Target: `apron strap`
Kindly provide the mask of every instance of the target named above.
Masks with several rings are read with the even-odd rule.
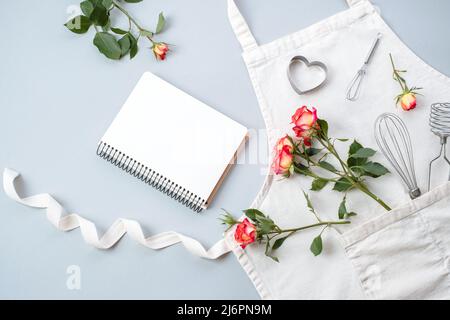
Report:
[[[244,18],[237,7],[234,0],[228,0],[228,17],[234,32],[243,49],[243,51],[247,51],[259,47],[247,24]],[[365,0],[346,0],[346,1],[350,8]]]
[[[259,47],[249,28],[245,20],[236,5],[234,0],[228,0],[228,16],[229,20],[238,40],[240,43],[244,51],[246,51]]]

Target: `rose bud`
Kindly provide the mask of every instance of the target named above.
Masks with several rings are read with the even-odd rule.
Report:
[[[156,59],[159,60],[164,60],[168,51],[169,51],[169,47],[166,43],[160,42],[162,43],[154,43],[152,49]]]
[[[416,106],[416,98],[414,94],[410,92],[409,93],[403,94],[400,99],[400,103],[403,110],[408,111],[414,109]]]
[[[272,164],[272,168],[273,172],[277,175],[283,175],[289,177],[294,158],[294,148],[292,140],[288,135],[280,139],[277,143],[275,147],[275,154],[274,159]]]
[[[310,138],[314,131],[314,129],[318,129],[317,122],[318,119],[317,114],[317,110],[313,107],[311,111],[305,106],[301,106],[303,107],[297,109],[295,113],[292,117],[292,122],[295,126],[294,125],[293,130],[298,138],[302,138],[305,145],[307,146],[311,146],[311,140]]]
[[[256,238],[256,228],[246,217],[242,222],[237,225],[234,236],[236,242],[241,245],[241,246],[244,250],[246,246],[254,242]]]

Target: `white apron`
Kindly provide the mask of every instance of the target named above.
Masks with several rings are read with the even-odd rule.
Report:
[[[409,50],[386,24],[368,0],[348,0],[349,9],[300,31],[263,45],[258,45],[233,0],[227,0],[230,22],[243,49],[243,56],[267,127],[269,147],[271,151],[277,140],[286,133],[292,134],[290,119],[295,110],[303,105],[316,107],[320,118],[327,120],[330,126],[330,137],[355,138],[365,146],[377,149],[372,129],[377,116],[384,112],[397,112],[410,129],[415,155],[419,185],[425,193],[428,161],[439,151],[439,139],[430,132],[428,124],[429,105],[434,102],[450,101],[450,79],[430,67]],[[310,242],[321,230],[307,230],[288,239],[276,253],[281,263],[276,263],[264,255],[264,246],[250,245],[244,250],[237,248],[233,250],[256,287],[262,298],[291,299],[344,299],[383,298],[391,299],[414,298],[450,298],[450,278],[449,274],[450,248],[450,185],[446,185],[412,202],[396,174],[369,181],[370,189],[397,210],[388,213],[370,198],[355,191],[349,193],[348,205],[359,214],[352,218],[352,225],[327,230],[323,236],[324,250],[320,256],[314,257],[309,250]],[[316,222],[309,212],[300,190],[309,190],[312,180],[301,175],[281,180],[269,174],[262,188],[252,206],[271,216],[280,227],[300,226]],[[328,80],[324,87],[300,97],[291,87],[285,72],[291,58],[298,55],[325,63],[328,68]],[[395,108],[393,98],[401,91],[392,77],[389,53],[393,54],[397,68],[409,70],[406,77],[409,84],[424,87],[415,110],[408,113]],[[346,101],[345,96],[347,86],[362,63],[371,44],[380,31],[382,38],[369,66],[360,98],[355,102]],[[317,211],[324,219],[338,220],[338,207],[343,195],[328,187],[319,192],[309,192]],[[341,152],[347,153],[349,143],[342,143]],[[449,169],[441,168],[444,181]],[[379,155],[377,161],[387,164],[386,159]]]
[[[93,222],[77,214],[67,214],[64,208],[49,194],[20,197],[13,182],[20,174],[10,169],[4,169],[3,188],[10,198],[26,206],[45,209],[48,220],[59,230],[66,231],[80,228],[83,239],[89,244],[101,249],[109,249],[127,233],[134,240],[151,249],[162,249],[181,242],[192,254],[213,260],[232,250],[263,299],[404,299],[450,298],[450,183],[445,184],[411,202],[403,186],[394,174],[368,182],[371,190],[396,209],[388,213],[367,196],[354,192],[349,194],[348,207],[359,214],[352,218],[352,225],[327,230],[323,235],[324,250],[320,256],[314,257],[309,250],[309,245],[319,231],[311,229],[291,236],[277,252],[280,264],[264,256],[264,247],[253,244],[243,250],[234,242],[232,230],[208,251],[196,240],[173,231],[145,237],[138,221],[119,219],[100,237]],[[243,57],[256,93],[267,128],[269,148],[272,149],[277,139],[290,131],[290,117],[299,105],[317,106],[319,116],[330,123],[330,136],[356,138],[367,147],[376,147],[372,131],[373,123],[378,115],[387,111],[395,112],[393,97],[400,91],[393,79],[388,53],[393,53],[399,68],[408,70],[408,82],[423,87],[424,97],[419,97],[417,109],[410,112],[397,111],[410,129],[415,155],[419,186],[425,192],[427,163],[439,149],[439,140],[430,131],[428,125],[429,105],[434,102],[450,101],[450,79],[428,66],[404,45],[388,27],[371,4],[365,0],[348,0],[349,9],[303,30],[259,47],[233,1],[228,0],[230,21],[243,48]],[[301,226],[315,221],[308,212],[301,190],[309,190],[311,181],[304,177],[295,177],[279,181],[268,173],[263,186],[251,207],[258,208],[272,217],[280,227]],[[286,69],[290,59],[297,55],[324,62],[328,66],[329,78],[325,86],[319,90],[299,97],[290,86],[286,74]],[[356,103],[344,100],[347,85],[361,65],[369,47],[378,31],[384,36],[369,66],[362,95]],[[327,189],[317,193],[310,193],[317,211],[324,219],[337,220],[337,211],[342,195]],[[348,145],[343,145],[340,151],[346,152]],[[387,163],[380,155],[378,161]],[[447,177],[448,171],[444,170],[442,176]]]

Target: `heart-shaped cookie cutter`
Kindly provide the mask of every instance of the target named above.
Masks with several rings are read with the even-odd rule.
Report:
[[[290,61],[287,68],[287,75],[289,82],[293,89],[297,94],[302,95],[311,92],[320,88],[326,83],[327,78],[328,74],[328,70],[327,66],[323,63],[319,61],[314,61],[310,62],[306,57],[299,55],[293,57]],[[302,90],[298,88],[293,78],[291,68],[292,64],[299,62],[304,63],[307,68],[313,67],[317,67],[322,70],[324,74],[324,78],[319,84],[312,88]]]

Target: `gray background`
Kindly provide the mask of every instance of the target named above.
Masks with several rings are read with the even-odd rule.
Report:
[[[263,122],[240,52],[240,48],[229,25],[226,14],[226,1],[182,0],[146,0],[139,4],[127,6],[143,25],[153,28],[159,11],[163,9],[168,19],[168,29],[159,39],[176,44],[166,62],[156,62],[143,42],[136,60],[110,61],[101,56],[91,44],[93,34],[79,36],[66,31],[63,25],[68,16],[67,9],[78,1],[34,1],[16,0],[3,3],[0,18],[2,37],[0,55],[0,168],[11,167],[21,172],[26,182],[18,182],[21,192],[28,195],[43,192],[50,192],[71,212],[75,211],[94,221],[103,233],[117,217],[126,217],[140,221],[148,235],[172,229],[195,237],[208,247],[221,237],[223,229],[217,219],[223,206],[238,215],[239,210],[248,207],[262,184],[264,165],[237,165],[224,183],[211,209],[199,216],[95,157],[95,145],[143,72],[149,70],[250,128],[263,128]],[[100,251],[85,244],[78,230],[67,233],[60,232],[47,222],[43,210],[35,210],[16,204],[0,192],[0,298],[129,298],[258,299],[256,291],[233,255],[214,261],[208,261],[192,256],[179,245],[158,252],[146,249],[125,236],[116,247],[108,251]],[[449,1],[375,0],[385,19],[407,44],[421,57],[443,73],[450,75]],[[347,8],[344,0],[240,0],[238,4],[259,43],[265,43],[305,27]],[[82,278],[81,290],[66,289],[66,268],[70,265],[80,265]]]

